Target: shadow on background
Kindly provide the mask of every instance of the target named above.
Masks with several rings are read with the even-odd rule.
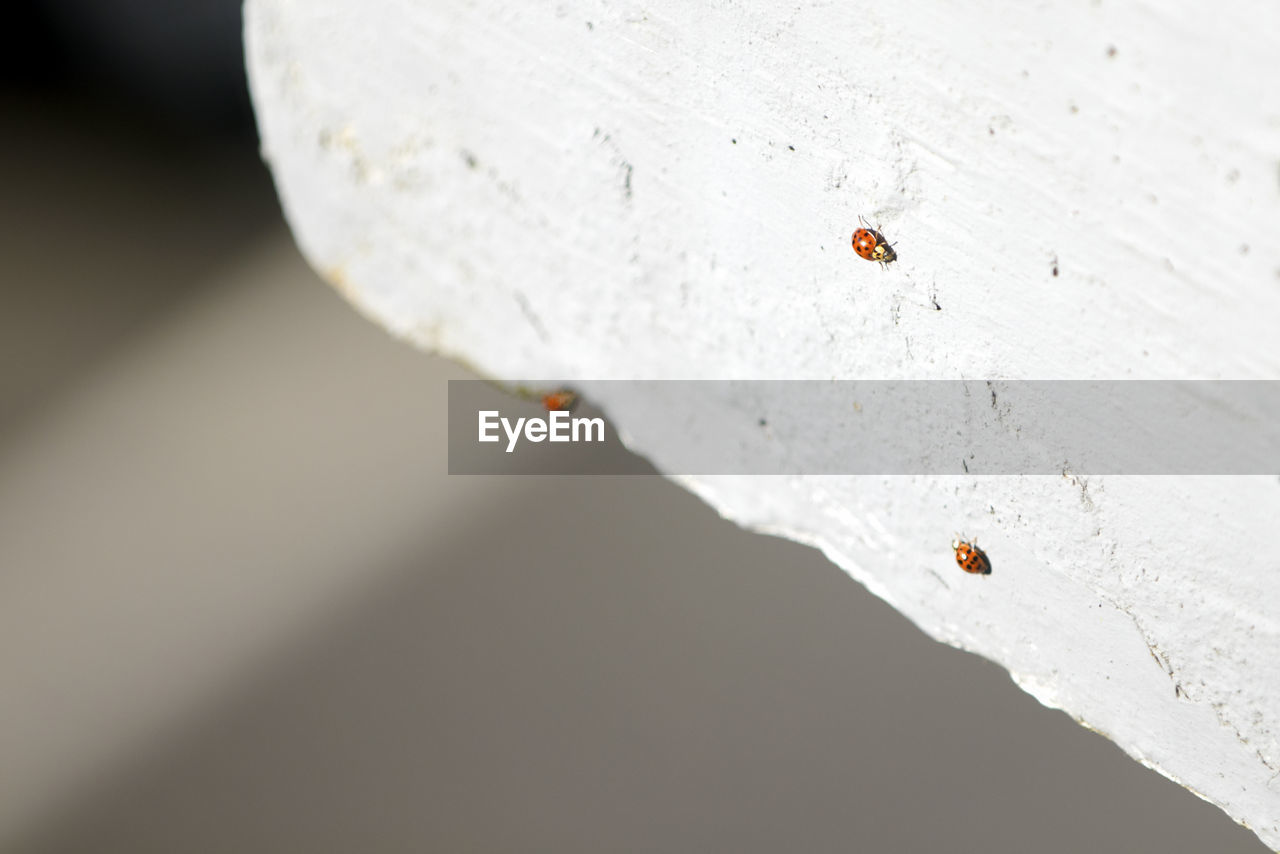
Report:
[[[6,264],[0,331],[0,507],[10,520],[0,552],[0,614],[36,616],[6,646],[0,677],[0,759],[14,808],[0,819],[0,849],[24,852],[529,851],[1262,851],[1256,839],[1220,812],[1126,758],[1113,745],[1031,700],[990,663],[934,643],[810,549],[738,530],[678,487],[658,478],[449,478],[444,472],[444,382],[461,371],[403,347],[341,305],[291,249],[246,116],[237,3],[63,2],[24,5],[7,34],[0,235]],[[944,537],[938,563],[954,570]]]

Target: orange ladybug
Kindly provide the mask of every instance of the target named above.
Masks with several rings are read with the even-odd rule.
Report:
[[[562,389],[542,395],[542,405],[547,412],[563,411],[572,412],[578,402],[578,394],[568,389]]]
[[[959,539],[952,541],[952,546],[957,564],[967,573],[983,575],[988,575],[992,572],[990,561],[986,554],[976,545],[976,541],[972,543]]]
[[[884,267],[896,260],[897,254],[877,228],[873,228],[859,216],[859,221],[862,227],[855,230],[852,237],[852,245],[855,252],[862,258],[878,262]]]

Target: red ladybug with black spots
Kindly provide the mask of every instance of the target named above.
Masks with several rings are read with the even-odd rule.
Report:
[[[862,258],[878,262],[884,267],[896,260],[897,256],[892,246],[884,237],[877,228],[873,228],[859,216],[860,227],[853,232],[852,243],[854,251]]]
[[[991,574],[991,563],[986,554],[974,543],[959,539],[955,539],[952,543],[956,561],[962,570],[970,574],[987,575]]]
[[[544,409],[549,412],[562,411],[573,412],[579,401],[577,393],[568,389],[561,389],[543,395],[541,399]]]

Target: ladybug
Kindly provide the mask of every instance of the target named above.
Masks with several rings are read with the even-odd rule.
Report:
[[[865,259],[879,262],[884,267],[896,260],[896,253],[892,246],[876,228],[872,228],[859,216],[860,227],[853,232],[852,239],[852,245],[855,252],[861,257]]]
[[[578,403],[578,395],[570,389],[562,389],[542,395],[541,401],[544,408],[547,412],[563,411],[572,412]]]
[[[952,541],[952,546],[957,564],[967,573],[983,575],[988,575],[992,572],[990,561],[986,554],[975,544],[959,539]]]

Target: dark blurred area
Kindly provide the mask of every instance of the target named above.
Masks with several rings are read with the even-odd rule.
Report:
[[[240,51],[240,6],[233,0],[51,0],[11,8],[0,45],[4,81],[0,216],[5,311],[0,312],[0,850],[17,852],[678,851],[1262,851],[1251,833],[1059,713],[1042,708],[990,663],[934,643],[811,549],[739,530],[679,487],[659,478],[449,478],[445,473],[445,381],[462,370],[404,346],[358,316],[310,272],[291,242],[257,149]]]
[[[13,4],[3,31],[3,89],[0,93],[6,150],[0,167],[5,189],[2,227],[5,250],[7,307],[0,320],[0,360],[9,368],[0,375],[0,426],[18,415],[96,354],[190,293],[217,280],[209,274],[246,244],[279,227],[279,214],[267,171],[259,159],[240,46],[240,12],[237,2],[199,0],[183,3],[51,1]]]
[[[95,103],[105,112],[120,112],[124,121],[150,126],[158,133],[204,140],[210,133],[225,142],[235,138],[249,144],[253,137],[252,111],[246,89],[241,46],[241,12],[239,4],[222,0],[184,0],[180,3],[151,0],[48,0],[10,5],[4,30],[0,63],[6,84],[27,94],[74,98],[84,104]]]

